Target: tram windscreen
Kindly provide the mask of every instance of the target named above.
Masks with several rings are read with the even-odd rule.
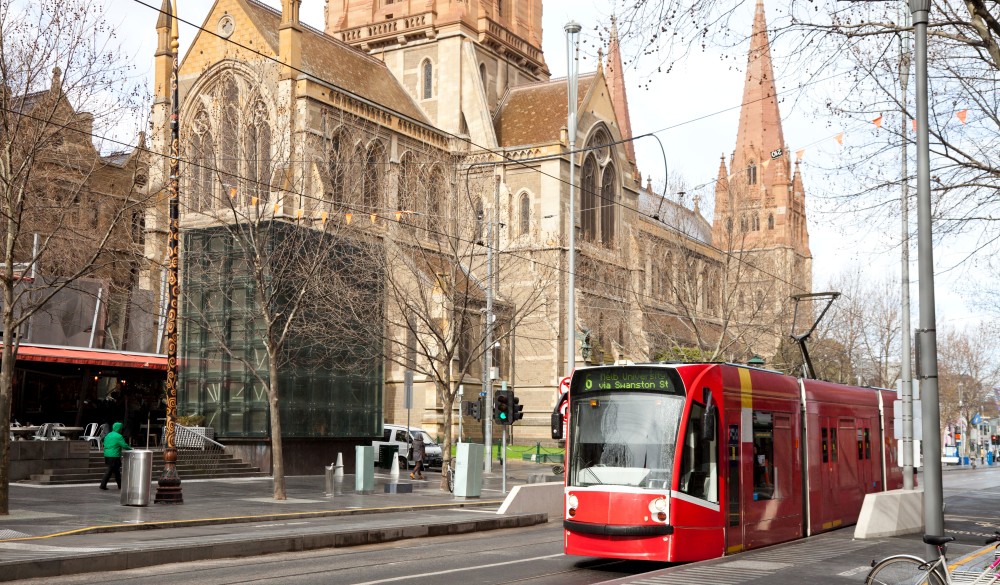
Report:
[[[677,433],[685,402],[682,383],[674,370],[667,368],[628,367],[624,368],[597,368],[578,371],[574,378],[571,393],[569,441],[569,485],[576,486],[608,485],[666,489],[670,488]]]

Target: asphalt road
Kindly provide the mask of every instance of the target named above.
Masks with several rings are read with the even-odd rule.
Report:
[[[564,556],[562,552],[561,527],[557,521],[536,527],[394,542],[381,545],[273,555],[241,559],[174,564],[130,571],[97,573],[19,582],[26,584],[63,584],[122,583],[146,585],[175,581],[214,585],[235,583],[330,584],[375,585],[385,583],[451,585],[518,583],[545,585],[586,585],[639,574],[668,567],[662,564]],[[1000,526],[1000,467],[972,470],[950,470],[944,474],[946,510],[945,532],[958,538],[958,544],[978,546]],[[308,530],[307,526],[282,528]],[[919,544],[919,534],[912,537]]]

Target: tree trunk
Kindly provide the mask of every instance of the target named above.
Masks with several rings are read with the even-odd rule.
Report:
[[[13,290],[13,283],[7,281],[3,288],[3,301],[2,320],[4,325],[2,355],[0,359],[0,431],[0,495],[0,515],[9,515],[9,493],[10,429],[13,382],[13,373],[15,362],[13,348],[14,297]]]
[[[268,391],[270,422],[272,461],[273,495],[274,500],[286,500],[286,491],[282,445],[282,438],[278,394],[278,372],[275,356],[269,356],[269,384]]]
[[[450,391],[453,384],[450,380],[444,387],[443,392],[439,392],[442,400],[444,420],[443,419],[444,437],[442,447],[442,471],[440,485],[440,489],[444,491],[448,491],[447,472],[452,463],[452,432],[453,408],[454,394]]]

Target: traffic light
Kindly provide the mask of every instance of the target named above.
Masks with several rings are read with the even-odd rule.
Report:
[[[475,401],[471,402],[470,407],[470,413],[471,417],[478,421],[482,420],[482,398],[480,398]]]
[[[513,421],[513,410],[514,400],[513,391],[505,390],[496,390],[494,396],[493,417],[495,423],[502,425],[510,425]]]
[[[955,431],[954,436],[955,441],[961,441],[962,437],[962,436],[961,432],[956,432]]]
[[[519,397],[513,396],[512,421],[513,422],[523,419],[523,406],[519,404]]]

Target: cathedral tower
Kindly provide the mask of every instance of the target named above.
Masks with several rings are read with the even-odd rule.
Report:
[[[375,56],[384,62],[436,126],[451,133],[469,136],[474,144],[492,148],[497,145],[491,119],[499,101],[508,88],[549,78],[549,73],[542,54],[542,0],[333,0],[328,0],[325,24],[325,32]]]
[[[812,291],[811,256],[805,210],[805,194],[798,162],[793,163],[784,139],[775,86],[763,1],[758,0],[756,4],[736,145],[727,166],[724,156],[720,163],[715,193],[715,207],[712,238],[715,246],[744,259],[752,275],[734,283],[739,288],[743,306],[774,315],[776,323],[792,307],[788,296]]]

